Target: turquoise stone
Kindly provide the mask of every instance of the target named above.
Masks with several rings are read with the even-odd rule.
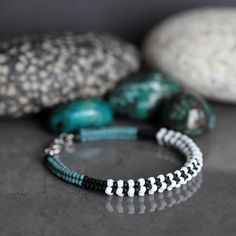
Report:
[[[168,76],[153,72],[154,73],[147,73],[135,76],[129,80],[123,82],[117,85],[109,95],[108,100],[112,108],[116,114],[122,117],[138,120],[147,120],[153,117],[158,111],[164,99],[165,99],[179,92],[181,88],[175,81]]]
[[[88,100],[83,100],[71,103],[67,105],[64,105],[54,110],[50,117],[49,124],[50,128],[55,132],[72,132],[77,130],[81,128],[98,128],[107,125],[111,124],[113,120],[113,114],[110,105],[106,102],[99,99],[86,99]]]
[[[197,136],[203,134],[206,130],[213,129],[215,125],[215,115],[208,103],[200,97],[190,93],[183,92],[176,95],[170,99],[165,103],[162,115],[162,125],[167,127],[184,133],[190,136]]]

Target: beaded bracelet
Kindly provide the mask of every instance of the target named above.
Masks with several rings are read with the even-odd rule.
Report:
[[[182,203],[186,201],[192,197],[198,190],[201,187],[202,179],[201,173],[199,173],[197,177],[193,179],[185,185],[181,186],[180,188],[176,188],[171,191],[169,191],[155,195],[151,195],[135,198],[117,198],[113,196],[109,196],[106,200],[105,207],[108,212],[115,213],[127,214],[131,215],[138,214],[154,213],[156,211],[162,211],[168,208],[174,207],[174,206]]]
[[[111,128],[91,129],[82,129],[78,132],[73,134],[64,133],[54,140],[50,147],[45,150],[45,156],[49,169],[58,177],[65,181],[83,188],[87,189],[100,191],[105,193],[108,195],[115,195],[122,197],[125,195],[131,197],[135,195],[144,196],[145,193],[152,195],[156,192],[162,193],[164,190],[170,191],[174,188],[178,188],[188,182],[200,172],[203,164],[203,160],[201,151],[191,138],[178,132],[164,128],[162,128],[156,133],[132,127],[109,127]],[[103,140],[136,140],[138,139],[151,139],[156,140],[159,145],[163,145],[176,150],[183,154],[186,158],[186,161],[183,167],[173,173],[169,173],[165,175],[161,174],[155,177],[150,177],[146,179],[140,178],[136,180],[130,179],[126,181],[122,180],[118,180],[116,181],[111,179],[103,180],[94,179],[74,171],[73,171],[63,164],[60,159],[60,153],[66,148],[70,146],[75,142],[87,142]]]

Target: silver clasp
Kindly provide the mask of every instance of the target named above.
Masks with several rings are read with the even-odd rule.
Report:
[[[52,156],[60,154],[64,148],[66,148],[70,147],[73,143],[74,136],[73,134],[63,133],[58,137],[59,138],[54,139],[53,143],[50,146],[50,147],[45,150],[45,154],[48,155]]]

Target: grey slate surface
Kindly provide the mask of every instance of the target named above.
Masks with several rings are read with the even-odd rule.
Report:
[[[28,118],[12,121],[0,121],[0,235],[97,235],[169,235],[186,235],[190,236],[201,235],[213,236],[222,235],[235,235],[236,229],[236,158],[235,154],[236,140],[236,107],[232,105],[214,104],[214,108],[217,115],[217,127],[214,131],[196,139],[205,154],[205,164],[202,176],[202,182],[198,190],[194,193],[188,190],[182,195],[177,193],[173,196],[167,195],[161,196],[155,195],[154,199],[148,198],[135,198],[133,203],[126,199],[122,201],[116,198],[109,199],[106,196],[83,190],[67,184],[56,178],[44,167],[41,157],[44,147],[54,137],[40,125],[39,119]],[[94,177],[130,177],[147,176],[174,169],[181,165],[180,160],[175,154],[165,149],[159,148],[152,143],[144,142],[107,142],[77,146],[75,150],[62,156],[67,164],[77,170],[83,171]]]
[[[11,235],[97,235],[164,235],[213,236],[223,235],[228,236],[235,235],[236,229],[236,158],[235,154],[236,142],[236,107],[232,105],[226,105],[214,104],[217,117],[217,130],[196,139],[205,154],[205,164],[200,187],[195,193],[187,190],[182,194],[159,196],[155,195],[154,199],[135,199],[133,203],[126,199],[122,201],[116,199],[112,199],[68,185],[52,176],[43,165],[41,158],[44,146],[53,138],[34,118],[27,118],[14,121],[0,121],[0,236]],[[43,0],[39,1],[25,0],[20,1],[2,0],[0,4],[0,38],[5,38],[11,36],[57,30],[61,31],[71,29],[79,32],[96,31],[105,31],[114,33],[129,40],[140,43],[148,30],[159,21],[176,12],[195,7],[214,5],[235,5],[235,0],[202,0],[198,1],[180,0],[118,1],[103,0],[99,1],[85,0],[70,1],[66,0]],[[84,171],[95,177],[129,177],[148,176],[158,172],[172,170],[181,164],[173,153],[161,149],[150,143],[120,143],[106,143],[80,147],[74,153],[65,155],[65,161],[76,169]],[[200,185],[195,183],[195,187]]]

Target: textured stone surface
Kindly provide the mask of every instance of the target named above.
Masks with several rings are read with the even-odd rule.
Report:
[[[50,118],[49,123],[50,128],[55,132],[73,132],[81,128],[96,128],[104,126],[110,124],[113,120],[113,113],[111,108],[108,103],[99,99],[87,99],[68,104],[57,108],[53,111]]]
[[[162,123],[163,125],[172,129],[177,130],[191,136],[195,136],[203,134],[206,131],[214,128],[215,124],[215,115],[209,105],[200,97],[190,93],[183,92],[176,95],[167,101],[164,107],[162,117]]]
[[[155,116],[159,109],[164,99],[174,95],[181,90],[181,87],[176,83],[170,77],[157,73],[146,73],[134,76],[127,81],[124,81],[116,86],[111,92],[108,99],[115,113],[122,117],[134,119],[139,120],[147,120]]]
[[[8,41],[0,43],[0,116],[10,116],[17,117],[27,113],[37,112],[46,107],[49,107],[75,99],[79,97],[100,96],[113,87],[117,81],[124,78],[129,74],[138,70],[139,66],[139,56],[137,50],[131,45],[111,36],[103,34],[91,34],[79,35],[71,33],[66,33],[61,35],[55,34],[18,38]]]
[[[236,57],[236,8],[220,7],[222,8],[206,8],[188,11],[169,18],[151,31],[144,42],[143,51],[147,64],[153,68],[158,69],[171,75],[176,78],[187,87],[192,89],[211,99],[227,102],[236,102],[236,69],[235,65]]]
[[[202,184],[193,195],[191,188],[187,187],[183,196],[181,192],[176,197],[169,192],[165,195],[157,195],[131,199],[111,198],[67,184],[53,176],[45,167],[41,158],[42,150],[55,136],[47,132],[39,125],[35,119],[22,119],[11,121],[0,121],[0,134],[1,138],[0,146],[0,235],[35,236],[49,236],[54,235],[61,236],[70,235],[103,236],[108,235],[121,236],[145,236],[150,235],[173,236],[179,235],[198,236],[234,236],[236,231],[236,186],[234,182],[236,175],[235,140],[236,128],[235,124],[236,116],[236,106],[217,104],[213,106],[217,116],[217,129],[195,139],[204,154],[204,166],[202,176]],[[81,145],[77,146],[75,152],[65,154],[63,160],[72,168],[98,178],[133,178],[143,176],[150,176],[156,173],[168,172],[180,167],[181,161],[174,152],[161,147],[157,148],[156,143],[146,142],[100,142]],[[200,186],[194,183],[193,188]]]

